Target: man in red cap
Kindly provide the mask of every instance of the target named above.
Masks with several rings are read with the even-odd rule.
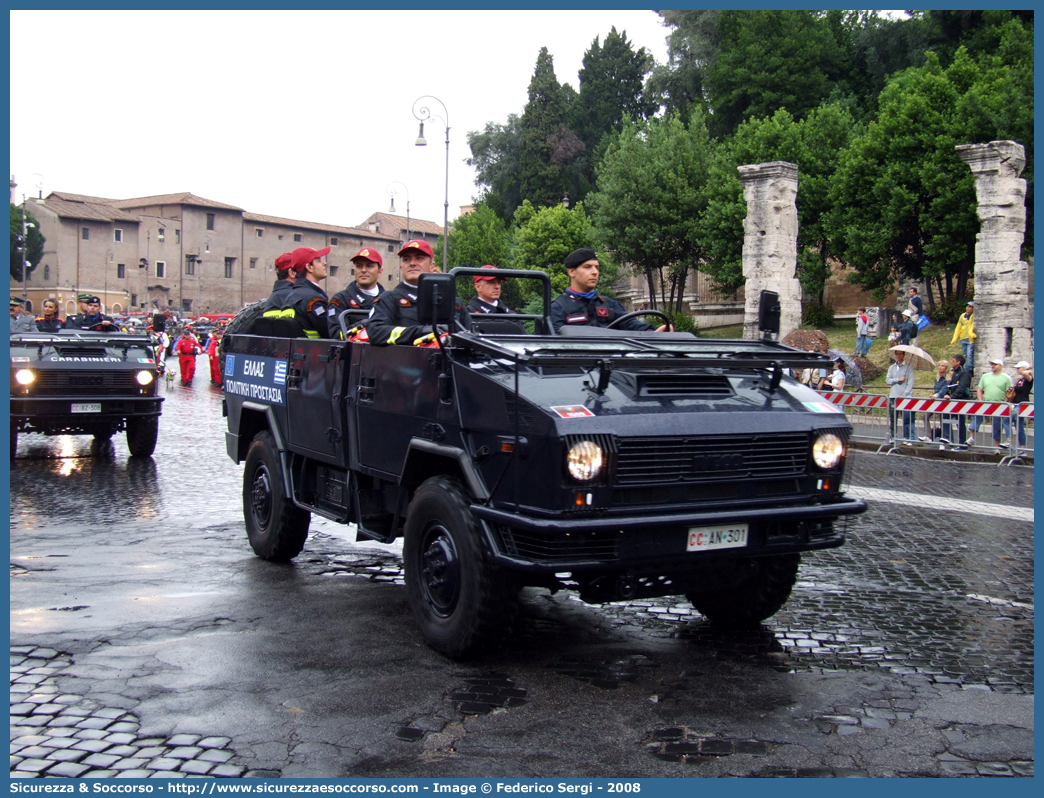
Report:
[[[280,255],[275,259],[275,267],[277,271],[277,279],[274,284],[270,298],[277,298],[288,292],[293,288],[296,278],[296,271],[292,268],[293,258],[293,254],[288,252]]]
[[[355,280],[344,289],[335,294],[330,300],[328,310],[329,316],[328,325],[335,334],[338,329],[338,316],[345,310],[362,310],[369,311],[380,294],[385,292],[380,283],[383,263],[380,253],[374,248],[364,247],[351,258],[355,271]]]
[[[429,325],[421,324],[417,311],[417,291],[420,274],[433,271],[433,250],[425,240],[412,240],[407,242],[399,252],[402,282],[392,290],[382,293],[373,304],[366,327],[370,342],[379,345],[397,344],[410,345],[432,331]],[[470,329],[470,316],[461,304],[457,311],[457,320],[465,330]]]
[[[328,298],[320,283],[328,275],[325,257],[330,252],[330,246],[319,250],[308,247],[294,249],[292,256],[292,267],[297,275],[293,289],[280,297],[272,296],[266,302],[262,318],[268,320],[294,320],[298,337],[302,334],[310,338],[328,338]]]
[[[500,299],[502,288],[503,278],[495,276],[483,276],[475,275],[473,279],[477,295],[469,301],[467,308],[470,313],[509,313],[514,312]],[[484,265],[483,269],[494,269],[494,265]]]

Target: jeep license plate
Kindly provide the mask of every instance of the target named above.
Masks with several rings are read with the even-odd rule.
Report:
[[[101,403],[83,403],[79,404],[75,403],[71,405],[71,413],[101,413]]]
[[[727,525],[689,528],[686,551],[702,551],[743,547],[747,546],[748,527],[746,523]]]

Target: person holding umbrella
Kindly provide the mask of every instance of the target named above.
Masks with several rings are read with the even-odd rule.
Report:
[[[912,360],[906,361],[906,350],[896,347],[891,350],[895,357],[895,362],[889,367],[886,377],[886,383],[891,386],[889,394],[889,398],[905,398],[912,395],[915,382],[915,375]],[[903,437],[905,442],[912,443],[913,439],[914,415],[911,411],[903,411],[902,418]],[[896,417],[894,411],[890,415],[890,437],[895,438]]]

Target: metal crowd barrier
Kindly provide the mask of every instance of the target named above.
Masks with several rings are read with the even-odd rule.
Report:
[[[950,400],[889,397],[885,395],[829,391],[821,394],[825,399],[842,408],[853,427],[853,438],[881,442],[876,452],[888,454],[899,452],[901,446],[927,446],[944,449],[975,450],[992,449],[992,427],[994,419],[1008,420],[1007,441],[998,448],[1002,455],[999,465],[1011,465],[1024,462],[1022,455],[1028,451],[1029,433],[1033,423],[1034,407],[1033,403],[1017,404],[971,400]],[[974,445],[966,445],[967,434],[976,433],[979,438]],[[1021,429],[1026,443],[1018,444]],[[917,434],[920,419],[923,435]],[[940,429],[943,434],[936,438],[935,429]],[[904,438],[904,425],[911,436]],[[1002,422],[1000,431],[1003,438],[1005,428]]]

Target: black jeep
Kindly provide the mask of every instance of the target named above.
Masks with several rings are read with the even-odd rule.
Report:
[[[682,594],[707,618],[728,625],[755,624],[773,615],[789,597],[802,552],[842,545],[846,517],[866,511],[865,502],[845,497],[841,489],[850,425],[835,407],[788,376],[783,369],[827,365],[827,359],[766,340],[707,340],[688,334],[564,328],[562,334],[520,335],[454,329],[432,348],[235,334],[227,337],[224,381],[228,455],[237,463],[245,460],[243,499],[247,535],[261,558],[287,562],[303,549],[311,513],[357,527],[357,536],[387,542],[404,535],[404,562],[409,604],[428,644],[454,658],[497,645],[510,633],[520,588],[574,589],[588,603]],[[489,272],[461,267],[446,275],[422,275],[419,300],[421,318],[451,326],[456,302],[454,277]],[[544,273],[500,270],[506,276],[542,280],[543,315],[514,317],[549,332],[550,286]]]
[[[157,368],[148,335],[64,330],[54,333],[23,333],[10,335],[11,381],[11,459],[16,454],[18,432],[35,432],[48,435],[89,434],[98,439],[108,439],[116,432],[126,430],[129,452],[135,456],[150,456],[155,450],[163,399],[157,396]]]

